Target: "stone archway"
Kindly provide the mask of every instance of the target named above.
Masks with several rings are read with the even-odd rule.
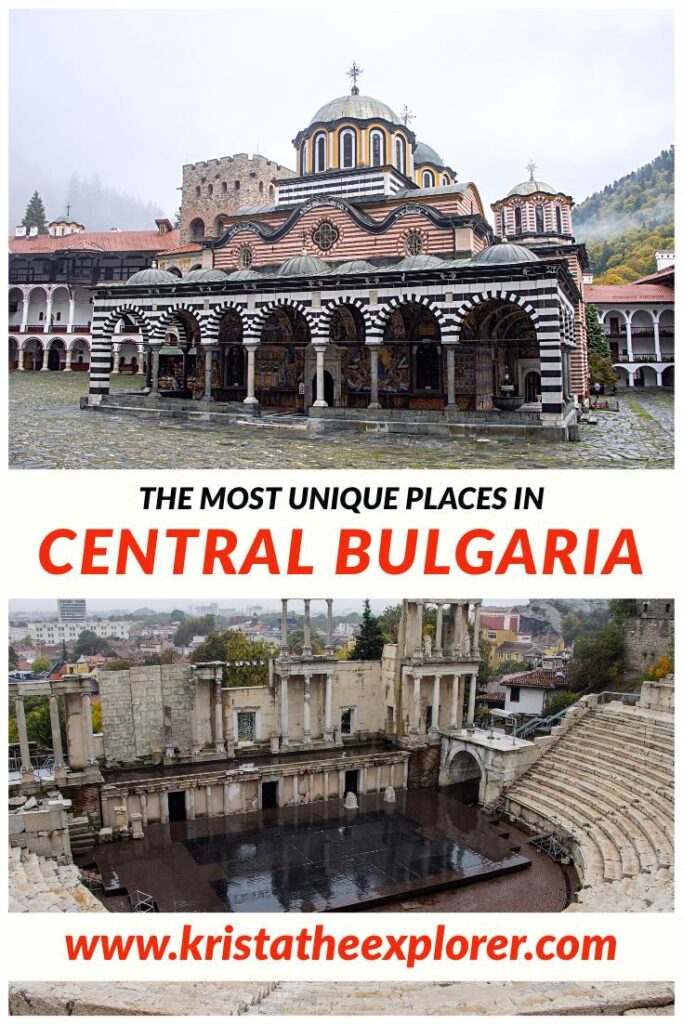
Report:
[[[370,358],[366,343],[366,323],[358,300],[348,299],[327,310],[319,324],[318,335],[329,339],[325,354],[325,372],[338,382],[338,387],[333,390],[331,402],[326,386],[325,398],[329,407],[333,404],[348,408],[367,407],[370,401],[371,382],[370,375]],[[317,399],[317,388],[314,387],[313,398]]]
[[[457,797],[465,802],[478,802],[482,785],[483,773],[480,763],[474,754],[465,748],[461,748],[454,752],[447,765],[447,775],[444,783]]]
[[[392,305],[385,315],[382,342],[378,352],[378,387],[380,404],[387,408],[442,410],[445,405],[445,373],[443,351],[441,344],[441,319],[429,304],[406,299]]]
[[[312,333],[306,317],[294,305],[282,304],[271,308],[262,320],[260,338],[255,357],[255,385],[256,395],[263,408],[305,413],[306,350],[310,344]]]
[[[460,344],[455,348],[456,371],[456,401],[461,408],[485,411],[494,410],[494,398],[502,394],[500,386],[514,388],[512,393],[525,398],[525,380],[532,372],[538,375],[538,389],[535,400],[539,402],[541,395],[541,374],[540,349],[532,312],[524,306],[504,297],[490,299],[477,303],[463,316],[459,330]]]

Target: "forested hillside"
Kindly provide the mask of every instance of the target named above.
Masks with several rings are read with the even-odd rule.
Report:
[[[626,283],[656,270],[654,254],[657,249],[669,249],[674,247],[674,148],[670,147],[649,163],[621,178],[589,197],[575,208],[573,218],[576,239],[587,243],[593,271],[598,283]]]

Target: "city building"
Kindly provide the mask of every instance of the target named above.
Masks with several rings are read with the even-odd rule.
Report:
[[[24,634],[29,636],[35,641],[43,644],[52,645],[75,642],[82,632],[87,630],[94,633],[99,637],[114,639],[127,640],[130,635],[131,624],[125,621],[113,620],[86,619],[81,621],[39,621],[29,622]]]
[[[674,629],[674,604],[673,600],[650,599],[636,601],[635,614],[625,619],[623,623],[623,630],[625,649],[625,667],[629,675],[637,677],[643,674],[651,667],[656,667],[660,658],[668,658],[673,663],[675,634]]]
[[[119,230],[88,232],[79,225],[77,230],[67,230],[67,223],[51,222],[47,235],[28,233],[21,227],[9,241],[9,368],[22,371],[41,370],[46,371],[85,372],[89,371],[92,340],[93,286],[100,281],[126,281],[133,273],[147,268],[161,252],[179,247],[179,234],[166,219],[159,219],[156,230]],[[111,372],[142,372],[145,357],[138,325],[125,316],[116,325],[111,352],[112,361]]]
[[[505,691],[504,711],[511,715],[538,716],[544,714],[549,697],[553,692],[565,686],[565,672],[537,668],[530,671],[514,673],[496,680],[496,685]]]
[[[657,252],[657,272],[625,285],[607,285],[588,283],[584,285],[585,301],[595,306],[605,330],[615,371],[621,383],[630,387],[674,387],[674,301],[675,270],[674,253]]]
[[[184,167],[180,247],[158,253],[157,264],[118,282],[100,282],[94,289],[95,337],[88,407],[103,410],[141,405],[186,418],[200,400],[203,415],[218,421],[270,412],[305,415],[313,429],[348,428],[452,432],[477,425],[564,438],[577,434],[577,405],[589,395],[582,281],[587,267],[585,248],[572,236],[572,196],[537,179],[534,170],[494,205],[497,227],[494,234],[473,181],[458,181],[454,168],[423,142],[385,102],[361,94],[356,83],[350,93],[324,104],[294,139],[296,172],[285,171],[264,158],[232,174],[227,158]],[[146,393],[128,396],[122,404],[108,390],[116,334],[121,321],[135,326],[149,354]],[[234,206],[246,182],[251,190],[247,206]]]
[[[87,620],[86,600],[80,599],[62,599],[57,601],[58,615],[58,621],[63,622],[77,622]]]

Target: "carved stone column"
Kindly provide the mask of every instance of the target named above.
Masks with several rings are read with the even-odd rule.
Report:
[[[303,717],[303,740],[304,744],[311,744],[311,675],[307,673],[304,677],[304,694]]]
[[[430,731],[434,733],[438,732],[439,728],[440,696],[440,687],[441,679],[440,675],[434,675],[432,706],[432,719]]]
[[[22,776],[26,776],[33,777],[33,767],[30,758],[30,751],[27,732],[24,703],[24,698],[18,695],[15,699],[15,708],[20,750],[20,754],[21,762],[20,769]]]
[[[58,696],[52,692],[49,697],[49,704],[52,742],[55,765],[55,770],[63,769],[65,765],[63,754],[63,748],[59,716]]]

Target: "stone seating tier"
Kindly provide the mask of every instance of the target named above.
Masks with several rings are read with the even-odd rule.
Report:
[[[75,865],[58,865],[56,861],[38,855],[18,847],[11,847],[9,851],[9,908],[11,912],[107,912],[105,908],[82,883],[78,869]]]

